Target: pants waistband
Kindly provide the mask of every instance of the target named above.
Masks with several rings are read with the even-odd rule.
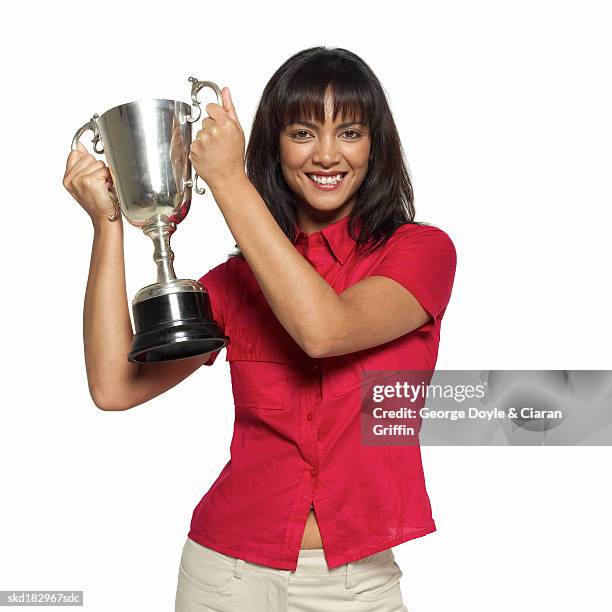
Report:
[[[394,559],[394,557],[392,549],[388,549],[339,566],[332,569],[328,568],[323,549],[302,549],[299,553],[297,566],[293,576],[297,577],[306,576],[314,576],[319,575],[345,577],[349,572],[356,574]]]
[[[297,566],[295,571],[280,569],[258,564],[221,553],[205,546],[211,554],[234,566],[236,575],[241,575],[245,568],[259,572],[273,574],[295,578],[314,576],[322,576],[343,578],[350,582],[350,575],[357,575],[361,572],[394,559],[393,548],[387,549],[331,569],[328,568],[323,549],[300,549],[298,556]],[[202,545],[195,543],[196,547]],[[193,541],[187,540],[193,545]]]

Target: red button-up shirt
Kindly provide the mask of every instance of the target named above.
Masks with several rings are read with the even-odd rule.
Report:
[[[225,351],[230,368],[235,408],[235,421],[228,462],[193,512],[188,536],[195,541],[227,555],[275,568],[295,570],[306,521],[312,503],[315,510],[327,564],[330,569],[435,531],[418,446],[371,446],[360,444],[360,393],[364,370],[433,370],[437,357],[440,323],[451,295],[457,255],[449,235],[436,227],[407,224],[398,228],[384,247],[367,256],[356,255],[346,216],[319,231],[305,235],[296,227],[295,247],[338,294],[367,276],[380,275],[393,279],[411,292],[433,319],[416,330],[387,343],[354,353],[317,359],[308,356],[281,325],[266,300],[246,261],[232,256],[199,279],[209,292],[214,318],[230,339]],[[212,365],[218,355],[215,351],[205,365]]]

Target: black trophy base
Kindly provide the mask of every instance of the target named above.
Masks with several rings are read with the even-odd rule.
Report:
[[[227,343],[228,338],[224,336],[221,329],[213,320],[208,294],[190,291],[163,295],[150,298],[134,304],[133,309],[134,323],[136,331],[127,361],[144,363],[168,361],[188,358],[223,348]]]

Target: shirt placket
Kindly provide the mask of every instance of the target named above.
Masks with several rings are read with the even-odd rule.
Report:
[[[311,493],[314,498],[318,483],[320,464],[318,423],[319,419],[318,410],[320,406],[321,392],[321,367],[320,360],[309,360],[309,377],[310,381],[301,394],[300,409],[300,418],[301,444],[305,467],[311,482]]]
[[[311,489],[313,498],[318,487],[320,471],[319,458],[319,447],[322,437],[319,429],[320,417],[318,413],[321,405],[322,393],[323,359],[309,358],[308,362],[310,382],[302,395],[301,410],[303,450],[312,485]],[[321,233],[317,232],[303,240],[301,252],[307,260],[317,271],[321,276],[325,277],[335,262],[333,256],[329,251]]]

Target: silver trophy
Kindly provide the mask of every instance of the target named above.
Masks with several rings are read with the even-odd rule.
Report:
[[[213,319],[209,296],[205,288],[196,280],[176,278],[173,266],[174,255],[170,247],[170,238],[179,223],[185,219],[191,204],[192,188],[200,195],[206,191],[198,185],[198,175],[193,178],[189,156],[192,139],[192,124],[200,118],[201,112],[197,94],[205,86],[215,91],[218,103],[222,104],[221,91],[215,83],[190,77],[192,104],[166,99],[147,99],[119,105],[100,115],[96,114],[77,131],[72,141],[72,149],[76,151],[78,141],[85,132],[92,131],[94,151],[105,154],[114,184],[110,194],[116,209],[110,221],[120,220],[121,212],[130,224],[140,228],[154,243],[153,258],[157,266],[157,282],[143,287],[132,300],[135,334],[128,358],[129,362],[155,362],[181,359],[220,349],[227,344],[228,339]]]

